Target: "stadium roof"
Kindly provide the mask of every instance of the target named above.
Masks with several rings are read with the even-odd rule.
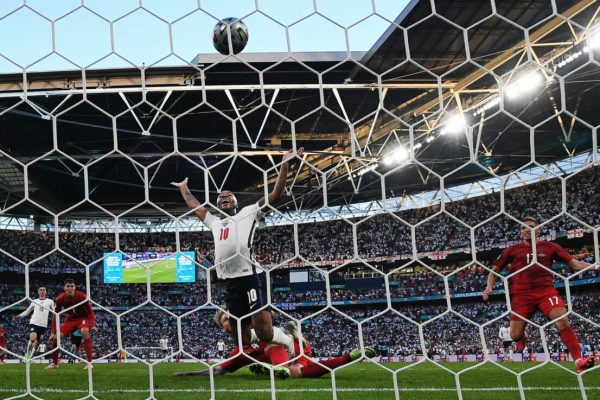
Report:
[[[549,1],[495,1],[497,15],[491,16],[490,1],[438,0],[434,16],[429,1],[412,1],[368,53],[292,53],[244,54],[234,57],[200,54],[188,66],[78,71],[54,71],[0,76],[0,149],[10,156],[0,159],[0,191],[5,210],[23,199],[23,183],[27,176],[30,198],[51,212],[63,212],[84,198],[84,176],[89,177],[89,199],[116,214],[130,209],[145,199],[144,180],[149,182],[149,199],[168,212],[180,213],[186,208],[168,182],[188,176],[199,198],[206,187],[213,193],[226,187],[237,192],[243,205],[262,196],[265,179],[272,183],[282,151],[291,147],[294,132],[297,146],[307,149],[306,163],[294,166],[289,177],[290,193],[284,207],[314,209],[323,204],[322,183],[327,182],[329,205],[382,198],[381,174],[399,168],[384,178],[386,197],[439,188],[438,175],[446,175],[444,186],[488,178],[492,172],[505,173],[530,163],[533,151],[539,164],[589,151],[593,145],[593,127],[600,124],[597,108],[599,68],[587,60],[599,54],[588,48],[587,33],[592,31],[599,5],[594,0],[556,1],[560,16],[553,16]],[[544,77],[538,90],[503,99],[503,111],[499,111],[499,87],[507,92],[529,72]],[[400,166],[381,163],[400,146],[407,146],[413,136],[415,162]],[[25,202],[5,212],[9,214],[42,215],[46,212]],[[87,203],[67,211],[70,216],[94,215],[99,210]],[[453,117],[462,110],[465,124],[473,129],[467,133],[452,125]],[[147,215],[161,212],[145,205],[127,215]],[[53,130],[57,131],[58,152],[53,151]],[[479,163],[454,171],[470,159]],[[19,164],[34,161],[25,171]],[[21,96],[25,82],[28,101]],[[144,98],[139,88],[143,85],[148,91]],[[239,157],[229,156],[236,146]],[[265,177],[257,167],[270,170]],[[524,45],[526,33],[532,46]],[[532,141],[529,132],[536,125]]]

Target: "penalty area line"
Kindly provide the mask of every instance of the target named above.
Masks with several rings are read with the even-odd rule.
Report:
[[[462,388],[461,392],[511,392],[518,391],[519,387],[491,387],[487,388]],[[32,388],[31,393],[89,393],[89,390],[77,389],[37,388]],[[203,388],[191,389],[170,389],[158,388],[153,391],[159,393],[211,393],[210,389]],[[276,392],[283,393],[314,392],[332,392],[332,388],[287,388],[285,389],[276,389]],[[337,388],[335,392],[394,392],[394,388]],[[399,388],[399,392],[456,392],[457,388]],[[524,387],[524,391],[580,391],[581,387]],[[214,392],[227,393],[270,393],[271,389],[262,388],[258,389],[215,389]],[[149,389],[95,389],[92,393],[149,393]],[[0,388],[0,393],[25,393],[26,391],[12,388],[8,389]],[[583,388],[588,391],[600,391],[600,386]]]

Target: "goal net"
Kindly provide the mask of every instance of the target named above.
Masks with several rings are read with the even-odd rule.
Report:
[[[311,395],[321,398],[361,398],[372,393],[385,398],[538,398],[551,391],[582,399],[598,397],[598,370],[591,362],[600,362],[600,248],[600,178],[598,140],[600,85],[600,7],[595,0],[460,1],[456,0],[248,1],[47,1],[1,2],[0,8],[0,120],[0,348],[0,398],[174,398],[186,396],[272,398]],[[266,342],[228,334],[214,316],[234,301],[256,302],[258,296],[216,276],[242,260],[267,278],[263,311],[272,311],[273,325],[285,335],[296,327],[302,337],[294,355],[273,356]],[[197,218],[205,212],[224,217],[216,198],[227,190],[236,195],[238,209],[259,203],[259,215],[245,237],[235,216],[220,231],[219,241],[232,240],[235,255],[223,261],[215,252],[215,235]],[[38,298],[40,287],[55,301],[71,280],[88,298],[55,310]],[[200,205],[192,210],[173,183],[185,180]],[[503,249],[537,241],[518,257],[501,256]],[[229,17],[215,43],[230,50],[222,55],[213,45],[213,27]],[[245,36],[238,19],[249,29],[246,47],[237,54],[237,35]],[[81,325],[81,313],[88,303],[96,319]],[[230,316],[229,322],[240,329],[247,319]],[[58,357],[60,374],[45,370]],[[537,291],[525,300],[519,285]],[[281,381],[282,365],[292,376]],[[196,376],[176,376],[191,371],[205,371]]]

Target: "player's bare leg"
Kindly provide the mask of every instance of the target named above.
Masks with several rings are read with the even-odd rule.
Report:
[[[251,332],[252,327],[251,320],[247,318],[241,320],[241,330],[242,328],[241,336],[242,344],[243,346],[251,344],[252,333]],[[230,332],[229,332],[235,343],[238,344],[238,330],[237,323],[232,319],[229,325]]]
[[[594,366],[595,361],[593,356],[583,357],[582,356],[580,344],[574,331],[570,325],[566,316],[566,309],[563,307],[555,307],[548,313],[548,317],[552,320],[556,320],[555,324],[563,342],[566,346],[574,360],[576,365],[576,372],[579,373]]]
[[[25,359],[29,359],[32,358],[36,351],[38,347],[39,343],[37,340],[37,334],[36,332],[32,332],[31,331],[29,340],[27,345],[27,349],[25,355]]]
[[[269,343],[272,341],[274,334],[272,323],[272,315],[270,311],[260,311],[252,315],[252,321],[257,337],[262,341]]]
[[[80,330],[83,341],[83,345],[86,353],[86,357],[87,361],[91,364],[87,364],[84,368],[85,369],[92,368],[93,366],[91,363],[93,359],[93,346],[89,331],[89,328],[81,328]]]
[[[525,321],[520,321],[510,321],[510,334],[511,338],[516,344],[516,352],[523,352],[526,345],[527,334],[526,333],[526,325]]]
[[[281,345],[285,346],[290,355],[295,355],[293,339],[292,336],[285,333],[279,328],[272,326],[272,315],[271,311],[262,310],[252,315],[252,325],[259,340],[269,343]]]
[[[59,356],[59,352],[57,339],[55,338],[53,333],[50,338],[49,341],[50,347],[54,349],[52,353],[51,354],[52,358],[52,362],[45,367],[45,369],[54,369],[58,368]]]

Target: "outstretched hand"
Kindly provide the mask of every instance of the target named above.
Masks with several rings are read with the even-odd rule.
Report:
[[[170,183],[172,185],[178,188],[179,188],[187,186],[188,180],[187,176],[183,181],[179,182],[174,182],[174,181]]]
[[[287,162],[288,161],[296,155],[299,157],[302,157],[303,155],[304,148],[302,146],[301,149],[300,147],[295,155],[293,151],[294,150],[290,150],[285,153],[282,160],[283,162]]]
[[[483,292],[483,300],[488,300],[489,298],[489,294],[494,290],[491,288],[486,288]]]

